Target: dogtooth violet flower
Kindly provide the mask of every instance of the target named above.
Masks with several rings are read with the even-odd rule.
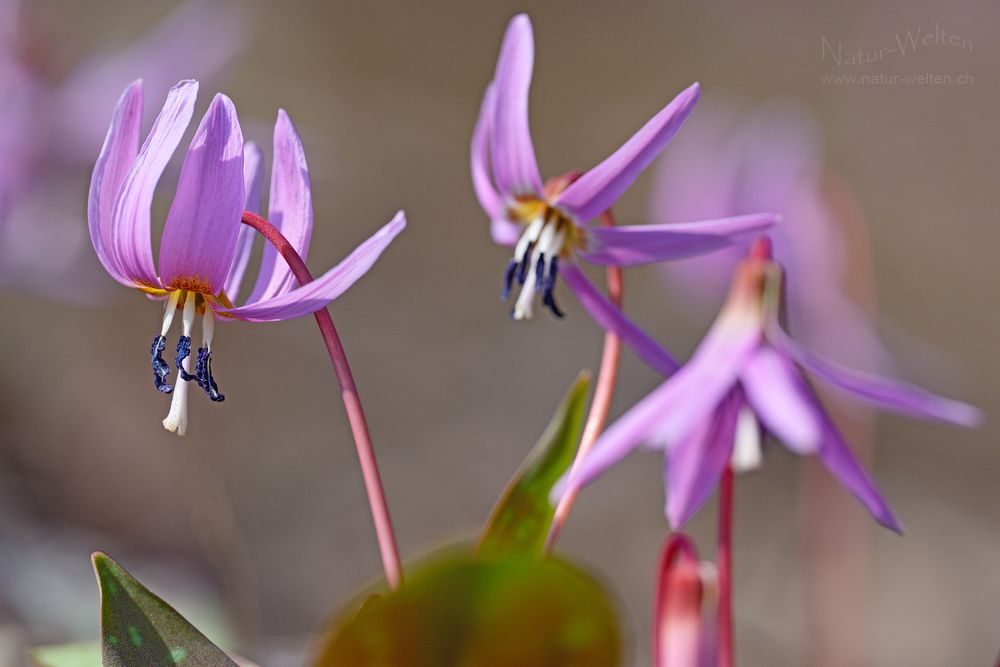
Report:
[[[259,207],[262,154],[251,142],[245,145],[234,105],[227,96],[217,93],[198,127],[181,168],[177,189],[165,221],[156,266],[151,251],[151,206],[155,187],[191,120],[198,88],[197,81],[187,80],[174,85],[141,148],[139,143],[143,96],[141,80],[129,85],[119,100],[91,180],[88,212],[91,241],[106,271],[120,283],[166,301],[161,330],[153,337],[151,357],[154,385],[161,393],[174,394],[164,427],[183,436],[187,426],[186,403],[188,382],[195,381],[214,402],[223,400],[211,370],[215,317],[256,322],[287,320],[321,310],[365,274],[406,223],[402,211],[339,264],[309,284],[296,287],[290,270],[271,245],[265,246],[256,283],[242,306],[235,306],[254,241],[253,230],[241,224],[242,211]],[[313,221],[308,171],[301,143],[288,115],[279,110],[274,132],[274,148],[268,211],[271,220],[301,256],[307,256]],[[177,311],[181,310],[182,334],[177,342],[175,364],[180,379],[173,387],[166,381],[171,369],[162,356],[168,333]],[[198,313],[202,314],[202,339],[191,374],[191,333]]]
[[[804,376],[804,371],[834,387],[875,406],[921,418],[970,427],[980,423],[981,413],[970,405],[936,396],[910,384],[855,371],[817,355],[792,340],[781,324],[783,269],[771,257],[770,240],[762,237],[752,245],[747,258],[737,266],[729,297],[719,316],[686,365],[627,412],[601,436],[573,474],[562,479],[552,493],[558,498],[568,486],[588,484],[641,443],[665,450],[666,515],[673,527],[681,527],[708,497],[730,461],[736,470],[754,467],[759,462],[761,434],[771,435],[795,453],[815,455],[845,488],[855,495],[879,523],[899,533],[902,529],[885,500],[851,452]]]
[[[681,93],[607,159],[578,177],[555,178],[543,187],[530,135],[528,119],[528,98],[533,66],[534,50],[531,22],[523,13],[512,19],[505,34],[493,80],[487,87],[471,143],[471,168],[473,185],[481,206],[490,219],[492,240],[515,250],[503,277],[503,299],[508,299],[515,280],[522,286],[512,312],[514,319],[530,318],[537,293],[554,315],[562,317],[553,295],[559,273],[592,316],[605,328],[615,331],[650,365],[667,374],[676,369],[676,361],[601,295],[576,264],[580,260],[603,265],[627,266],[697,255],[728,245],[741,236],[771,226],[776,218],[770,214],[756,214],[695,223],[610,227],[587,224],[608,210],[671,139],[698,100],[699,87],[696,83]]]

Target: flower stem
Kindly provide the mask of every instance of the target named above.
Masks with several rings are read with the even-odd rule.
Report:
[[[719,595],[718,618],[718,667],[732,667],[734,662],[733,639],[732,586],[732,537],[734,474],[731,465],[727,465],[721,479],[719,495],[719,516],[717,553],[716,558],[718,570]]]
[[[609,330],[605,335],[599,373],[594,395],[571,472],[576,470],[583,458],[590,450],[606,424],[617,379],[621,348],[620,337]],[[579,490],[579,486],[572,486],[561,498],[556,508],[544,551],[549,554],[558,539],[574,503]],[[608,266],[607,271],[607,285],[609,300],[621,309],[623,297],[623,276],[621,268],[617,266]],[[604,225],[610,227],[615,225],[613,213],[609,210],[602,215]]]
[[[342,397],[357,450],[364,483],[373,519],[386,579],[391,590],[398,588],[402,582],[402,571],[396,542],[368,427],[356,385],[340,338],[327,308],[315,311],[314,316],[328,351],[341,391]],[[257,230],[282,256],[301,286],[311,282],[313,278],[299,255],[279,230],[260,216],[245,210],[242,219],[243,223]]]

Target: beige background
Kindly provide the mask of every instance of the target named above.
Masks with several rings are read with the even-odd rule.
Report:
[[[252,42],[217,82],[235,100],[248,133],[266,146],[276,108],[287,108],[303,134],[312,173],[316,223],[310,266],[322,271],[403,207],[411,224],[371,273],[332,307],[365,400],[402,549],[407,558],[473,535],[579,368],[596,366],[602,334],[562,288],[567,319],[512,323],[496,297],[508,252],[491,244],[468,178],[468,143],[483,88],[491,75],[505,23],[518,10],[530,11],[538,41],[531,121],[543,175],[588,167],[604,157],[687,83],[702,81],[705,103],[724,98],[751,104],[789,96],[809,106],[825,129],[829,164],[855,191],[870,227],[881,316],[907,376],[996,411],[998,386],[997,229],[998,5],[985,1],[864,3],[496,2],[254,2]],[[219,406],[194,395],[189,436],[181,441],[158,426],[169,403],[150,388],[146,352],[161,312],[144,298],[113,286],[110,302],[84,308],[9,290],[0,295],[0,486],[7,571],[0,589],[0,617],[46,641],[93,633],[97,604],[86,561],[88,551],[103,547],[137,569],[152,561],[179,567],[209,587],[245,593],[224,595],[234,618],[248,617],[247,583],[259,594],[258,655],[278,644],[295,650],[328,612],[380,571],[346,421],[312,321],[219,327],[214,351],[216,376],[228,400]],[[773,447],[763,473],[739,480],[736,542],[737,634],[741,664],[985,665],[994,660],[1000,641],[1000,591],[996,425],[972,433],[885,416],[878,419],[874,474],[909,531],[902,539],[876,528],[851,501],[820,520],[826,526],[855,521],[868,538],[870,575],[859,585],[830,553],[819,570],[835,589],[862,588],[867,609],[836,614],[811,633],[803,594],[802,462]],[[658,456],[635,455],[583,494],[562,541],[562,550],[595,569],[613,591],[629,627],[629,663],[646,664],[652,571],[665,530]],[[878,48],[902,31],[936,23],[971,40],[973,51],[937,47],[866,71],[971,73],[968,86],[856,87],[823,84],[819,75],[837,70],[820,56],[822,37],[856,48]],[[126,41],[168,9],[124,0],[95,3],[42,2],[62,64],[93,48]],[[627,272],[627,310],[673,350],[686,355],[709,322],[686,318],[655,269]],[[626,352],[616,414],[657,384],[656,376]],[[645,221],[650,179],[642,178],[617,209],[621,222]],[[692,533],[711,554],[712,504],[693,522]],[[219,563],[239,564],[232,580],[219,575]],[[80,174],[80,225],[87,174]],[[163,91],[147,91],[148,106],[162,99]]]

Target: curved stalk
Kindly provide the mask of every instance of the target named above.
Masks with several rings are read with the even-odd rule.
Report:
[[[606,424],[617,379],[621,348],[621,340],[617,334],[608,331],[605,335],[599,373],[594,395],[571,472],[576,470],[583,458],[590,450]],[[579,492],[579,487],[575,486],[570,488],[560,500],[556,508],[545,547],[545,553],[550,552],[557,541]],[[623,298],[623,275],[621,267],[610,265],[607,269],[607,286],[609,298],[614,305],[621,309]],[[615,225],[613,213],[609,210],[602,215],[603,224],[610,227]]]
[[[371,511],[386,579],[391,590],[398,588],[402,582],[402,571],[396,542],[368,427],[356,385],[341,341],[327,307],[313,313],[326,346],[341,390],[342,397],[359,458],[364,483]],[[298,282],[303,285],[311,282],[313,278],[299,255],[279,230],[260,216],[245,210],[242,222],[258,231],[284,258]]]
[[[727,465],[721,480],[719,495],[719,508],[718,541],[716,558],[718,570],[719,598],[718,615],[718,667],[732,667],[734,661],[733,638],[732,585],[732,539],[734,474],[731,465]]]

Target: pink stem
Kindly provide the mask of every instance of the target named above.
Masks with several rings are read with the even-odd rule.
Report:
[[[719,514],[717,556],[719,594],[718,619],[718,667],[732,667],[734,663],[733,635],[732,588],[732,551],[733,499],[734,475],[731,465],[727,465],[721,480],[719,495]]]
[[[342,397],[355,443],[373,519],[386,578],[391,589],[397,589],[402,582],[402,570],[390,517],[380,476],[368,427],[358,392],[343,346],[328,310],[324,308],[314,314],[340,386]],[[298,282],[302,285],[312,282],[313,278],[299,255],[279,230],[261,216],[245,211],[241,222],[259,231],[284,258]]]
[[[621,348],[621,340],[617,334],[609,331],[605,334],[599,372],[593,400],[585,423],[577,453],[572,466],[571,473],[577,469],[584,456],[589,452],[606,424],[616,384]],[[546,553],[550,552],[557,541],[579,492],[579,486],[572,486],[561,498],[556,508],[545,547]],[[607,271],[607,285],[609,298],[617,307],[622,308],[623,292],[623,274],[621,268],[616,266],[608,266]],[[608,210],[601,216],[605,226],[614,226],[615,222],[612,212]]]

